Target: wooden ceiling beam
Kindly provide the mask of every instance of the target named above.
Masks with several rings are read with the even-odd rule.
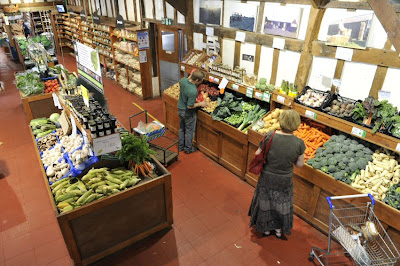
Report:
[[[310,2],[313,8],[323,8],[331,1],[329,0],[310,0]]]
[[[193,3],[193,0],[164,0],[167,2],[182,14],[185,16],[187,16],[188,13],[187,4],[188,1],[192,1]],[[166,15],[165,16],[166,18]]]
[[[400,21],[392,5],[389,0],[368,0],[369,4],[378,18],[388,35],[388,37],[398,53],[400,52]]]

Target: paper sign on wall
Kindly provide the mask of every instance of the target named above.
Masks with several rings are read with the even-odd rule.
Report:
[[[139,50],[144,49],[149,49],[149,36],[147,31],[143,32],[139,32],[137,33],[138,43]]]
[[[146,63],[147,61],[147,52],[145,51],[139,51],[139,62],[142,63]]]
[[[341,47],[337,47],[336,53],[335,56],[336,59],[339,59],[347,61],[351,61],[352,59],[353,54],[354,50],[352,49]]]
[[[285,46],[285,39],[281,38],[274,37],[273,39],[273,43],[272,47],[277,49],[284,50]]]
[[[244,42],[246,37],[246,33],[244,32],[238,31],[236,32],[236,36],[235,40],[240,42]]]
[[[207,49],[207,44],[203,42],[201,45],[202,49]]]
[[[324,87],[329,87],[329,89],[332,85],[332,79],[328,77],[324,76],[322,76],[322,82],[321,82]]]
[[[391,96],[391,92],[389,91],[384,91],[380,90],[382,91],[378,91],[378,97],[379,101],[388,100],[389,100]]]
[[[206,27],[206,35],[209,36],[214,36],[214,28],[212,27]]]
[[[341,80],[339,79],[332,79],[332,85],[339,88],[341,85]]]

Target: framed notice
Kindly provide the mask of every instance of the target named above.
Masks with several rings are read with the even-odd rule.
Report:
[[[149,36],[147,31],[143,32],[139,32],[137,33],[138,41],[138,45],[139,49],[149,49]]]

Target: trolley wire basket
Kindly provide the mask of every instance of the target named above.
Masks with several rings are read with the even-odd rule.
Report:
[[[340,254],[340,253],[331,254],[331,242],[332,236],[337,240],[346,251],[341,253],[345,253],[353,258],[357,265],[394,265],[400,257],[400,255],[397,249],[377,217],[374,212],[375,200],[371,194],[361,194],[357,195],[340,196],[332,197],[326,197],[330,207],[328,244],[328,250],[324,250],[316,247],[313,247],[309,255],[310,262],[315,258],[324,266],[322,258]],[[363,204],[341,205],[336,206],[332,204],[332,200],[358,198],[361,197],[369,197],[371,201]]]

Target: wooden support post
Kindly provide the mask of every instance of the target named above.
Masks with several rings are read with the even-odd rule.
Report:
[[[258,21],[257,25],[256,32],[260,32],[259,33],[263,31],[263,23],[262,25],[264,13],[265,7],[265,2],[260,2],[260,4],[258,12]]]
[[[164,0],[163,3],[163,17],[166,17],[167,15],[166,5],[166,1]]]
[[[235,45],[234,60],[234,67],[239,66],[240,66],[240,61],[241,47],[242,43],[237,41],[235,41]]]
[[[337,63],[334,75],[334,79],[340,79],[342,74],[343,69],[345,61],[343,60],[337,60]],[[335,93],[335,88],[332,84],[331,91],[331,93]]]
[[[155,0],[152,0],[153,8],[153,19],[156,19],[156,13]]]
[[[193,50],[193,29],[194,21],[193,4],[193,0],[187,0],[186,3],[187,14],[186,19],[186,26],[187,42],[188,50],[189,52],[192,48]]]
[[[371,7],[381,23],[383,27],[387,33],[389,39],[394,46],[397,52],[400,52],[400,21],[392,5],[389,0],[368,0],[368,2]]]
[[[321,9],[311,8],[310,18],[308,24],[307,31],[301,54],[300,60],[295,80],[295,83],[300,91],[304,88],[309,75],[313,59],[312,48],[312,44],[314,40],[317,40],[320,28],[321,23],[326,9]]]
[[[137,9],[137,1],[135,0],[131,0],[133,1],[134,9],[134,14],[135,12],[134,16],[135,22],[138,22]]]
[[[130,20],[129,19],[128,13],[127,0],[124,0],[124,7],[126,16],[126,20]]]
[[[257,44],[256,47],[255,60],[254,58],[255,62],[254,71],[254,75],[258,76],[259,69],[260,63],[261,49],[261,45],[259,44]]]
[[[318,8],[318,9],[325,6],[326,5],[331,1],[329,0],[310,0],[311,4],[313,8]]]
[[[272,70],[270,83],[275,85],[279,85],[275,83],[277,82],[276,81],[278,66],[280,50],[274,48],[273,59],[273,61]]]
[[[376,71],[371,89],[369,95],[375,98],[376,99],[378,99],[378,93],[382,88],[384,81],[385,80],[388,68],[387,66],[379,66],[378,64],[378,67]],[[386,44],[385,42],[384,49],[386,50],[390,50],[392,45],[390,39],[387,39]]]

